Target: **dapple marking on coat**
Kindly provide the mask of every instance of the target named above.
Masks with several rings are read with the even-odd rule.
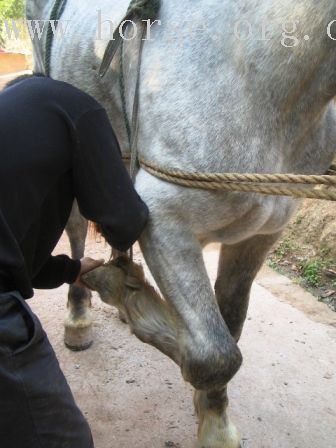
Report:
[[[145,43],[141,73],[138,147],[140,156],[160,166],[208,172],[234,172],[323,174],[334,157],[336,136],[334,97],[336,92],[336,45],[327,35],[327,24],[336,17],[336,1],[278,0],[163,0],[160,14],[161,26],[152,26],[152,40]],[[251,285],[270,248],[286,225],[297,204],[293,199],[252,194],[199,191],[163,182],[141,169],[136,178],[136,189],[150,209],[150,220],[140,240],[141,249],[160,290],[178,323],[177,328],[169,327],[176,341],[181,364],[188,373],[187,378],[196,385],[195,404],[199,418],[198,442],[200,448],[237,448],[241,442],[237,431],[228,418],[226,384],[240,366],[241,357],[237,344],[246,315]],[[68,0],[62,19],[72,21],[66,37],[53,43],[51,59],[51,76],[72,83],[96,97],[107,109],[123,151],[128,147],[121,108],[118,79],[119,61],[114,61],[105,78],[99,81],[97,73],[107,41],[95,40],[97,29],[97,10],[101,10],[102,17],[118,24],[128,7],[128,0],[96,0],[94,7],[81,0]],[[202,259],[202,247],[213,241],[222,243],[215,293],[212,288]],[[266,19],[270,25],[266,41],[251,40],[241,41],[234,37],[233,25],[240,20],[247,20],[256,31]],[[136,55],[138,44],[135,39],[125,45],[125,78],[129,113],[134,88]],[[290,49],[281,45],[281,24],[299,19],[299,45]],[[82,303],[69,297],[71,320],[74,326],[78,318],[90,328],[91,320],[86,314],[88,298],[82,290]],[[28,18],[48,18],[53,0],[27,0]],[[206,32],[176,43],[171,30],[184,29],[186,21],[204,25]],[[40,71],[45,42],[35,41],[36,69]],[[105,23],[104,33],[109,36],[109,24]],[[309,41],[302,38],[307,32]]]

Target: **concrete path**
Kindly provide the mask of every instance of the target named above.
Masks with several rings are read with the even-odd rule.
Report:
[[[254,287],[248,317],[240,346],[244,356],[243,367],[230,385],[231,415],[243,435],[243,448],[336,448],[336,315],[288,280],[267,269],[260,274]],[[95,343],[87,352],[72,353],[64,347],[62,340],[67,288],[63,287],[57,290],[38,292],[30,304],[41,319],[55,349],[79,405],[88,419],[93,432],[96,448],[193,448],[196,440],[196,418],[193,411],[191,387],[182,381],[178,368],[169,360],[154,349],[139,342],[117,318],[115,310],[102,303],[95,296],[93,313],[95,318]],[[92,256],[108,256],[108,250],[104,243],[89,240],[87,253]],[[206,263],[213,281],[216,273],[217,251],[211,247],[205,254]],[[58,253],[68,250],[65,238],[57,249]],[[295,308],[296,301],[305,312]],[[262,284],[273,290],[276,295],[268,291]]]

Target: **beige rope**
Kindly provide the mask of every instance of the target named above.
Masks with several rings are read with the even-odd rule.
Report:
[[[167,170],[147,161],[141,160],[141,165],[146,169],[150,169],[153,171],[171,176],[188,180],[193,180],[211,182],[242,182],[265,183],[284,183],[324,185],[331,185],[336,186],[336,177],[327,175],[307,175],[285,174],[273,174],[227,173],[213,173],[191,172],[173,169]]]
[[[185,187],[212,190],[250,192],[270,195],[287,196],[298,198],[309,198],[336,201],[336,170],[334,165],[330,168],[327,175],[274,174],[227,173],[212,173],[194,172],[172,169],[165,169],[142,159],[140,162],[141,167],[151,174],[165,181],[180,185]],[[285,185],[271,185],[280,183]]]
[[[210,173],[193,172],[171,169],[164,169],[146,161],[140,159],[140,165],[151,174],[163,180],[187,187],[214,190],[246,192],[252,192],[271,195],[290,196],[290,197],[319,199],[336,201],[336,176],[328,175],[319,175],[271,174]],[[315,188],[322,185],[332,187],[332,189]],[[285,186],[275,185],[269,185],[276,183],[285,183]]]

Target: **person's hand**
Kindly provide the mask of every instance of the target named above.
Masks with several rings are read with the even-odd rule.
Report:
[[[76,280],[73,284],[78,287],[87,287],[83,281],[82,283],[81,276],[87,273],[104,264],[104,259],[96,260],[89,257],[85,257],[80,260],[81,264],[81,268],[78,276]]]

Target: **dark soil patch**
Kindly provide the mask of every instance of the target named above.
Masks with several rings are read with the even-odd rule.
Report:
[[[336,309],[336,204],[323,201],[306,200],[303,204],[285,232],[283,237],[271,253],[268,259],[268,264],[281,273],[297,281],[311,292],[321,301],[327,304],[334,312]]]

